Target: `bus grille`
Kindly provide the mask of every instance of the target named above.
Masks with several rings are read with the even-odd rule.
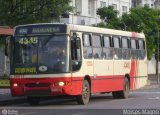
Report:
[[[24,86],[28,87],[49,87],[51,85],[48,83],[29,83]]]
[[[26,91],[26,95],[29,96],[51,96],[51,91],[49,90],[33,90],[31,91]]]

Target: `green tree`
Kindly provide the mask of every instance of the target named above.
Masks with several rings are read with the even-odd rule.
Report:
[[[103,21],[103,22],[97,25],[97,26],[102,27],[110,28],[119,29],[119,26],[120,22],[119,24],[120,21],[117,15],[118,15],[118,11],[115,11],[113,8],[113,6],[111,6],[107,7],[99,8],[97,11],[97,13]]]
[[[58,17],[62,14],[68,12],[72,10],[72,7],[69,5],[70,1],[71,0],[0,0],[0,25],[5,25],[10,26],[12,27],[21,24],[36,23],[45,22],[43,23],[51,22],[52,19],[53,21],[53,17],[56,20],[58,20]]]
[[[152,57],[153,53],[157,53],[155,52],[157,49],[157,30],[159,30],[160,29],[158,25],[160,24],[160,21],[157,20],[160,14],[160,10],[153,9],[148,7],[149,6],[144,6],[146,7],[140,7],[132,8],[130,9],[130,13],[128,14],[123,14],[121,18],[121,23],[125,23],[127,26],[127,30],[130,31],[140,32],[144,32],[145,36],[146,36],[147,46],[147,50],[148,58],[150,59]]]

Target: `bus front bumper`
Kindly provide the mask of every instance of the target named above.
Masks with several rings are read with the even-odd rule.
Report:
[[[72,89],[71,78],[40,78],[11,78],[10,82],[11,92],[12,96],[40,96],[38,97],[45,96],[49,96],[66,95],[73,95]]]

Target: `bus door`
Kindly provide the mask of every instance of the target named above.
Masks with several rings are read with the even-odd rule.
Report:
[[[91,34],[89,33],[83,33],[82,37],[83,45],[83,61],[82,66],[83,72],[83,76],[88,76],[92,79],[93,79],[93,69],[94,65],[93,60],[93,53],[91,39]],[[94,86],[93,82],[94,80],[91,80],[91,85],[92,83],[91,90],[92,92],[93,90],[93,86]]]
[[[80,94],[82,90],[81,87],[82,89],[82,83],[83,79],[82,72],[83,74],[82,69],[82,60],[81,41],[78,33],[74,33],[73,36],[72,38],[71,36],[71,43],[70,41],[71,45],[71,72],[72,82],[73,90],[75,91],[72,91],[76,94]]]

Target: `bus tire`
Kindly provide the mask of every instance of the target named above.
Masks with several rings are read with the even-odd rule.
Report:
[[[35,106],[33,105],[38,105],[40,101],[40,98],[38,97],[32,97],[28,96],[27,99],[27,100],[29,104]]]
[[[78,95],[77,98],[76,96],[78,104],[83,105],[85,105],[89,103],[90,97],[91,95],[89,94],[91,94],[89,82],[86,80],[83,81],[82,90],[82,95]]]
[[[122,91],[116,91],[112,92],[112,94],[113,98],[118,99],[124,99],[128,98],[130,88],[129,87],[129,81],[126,77],[125,79],[123,89]]]

